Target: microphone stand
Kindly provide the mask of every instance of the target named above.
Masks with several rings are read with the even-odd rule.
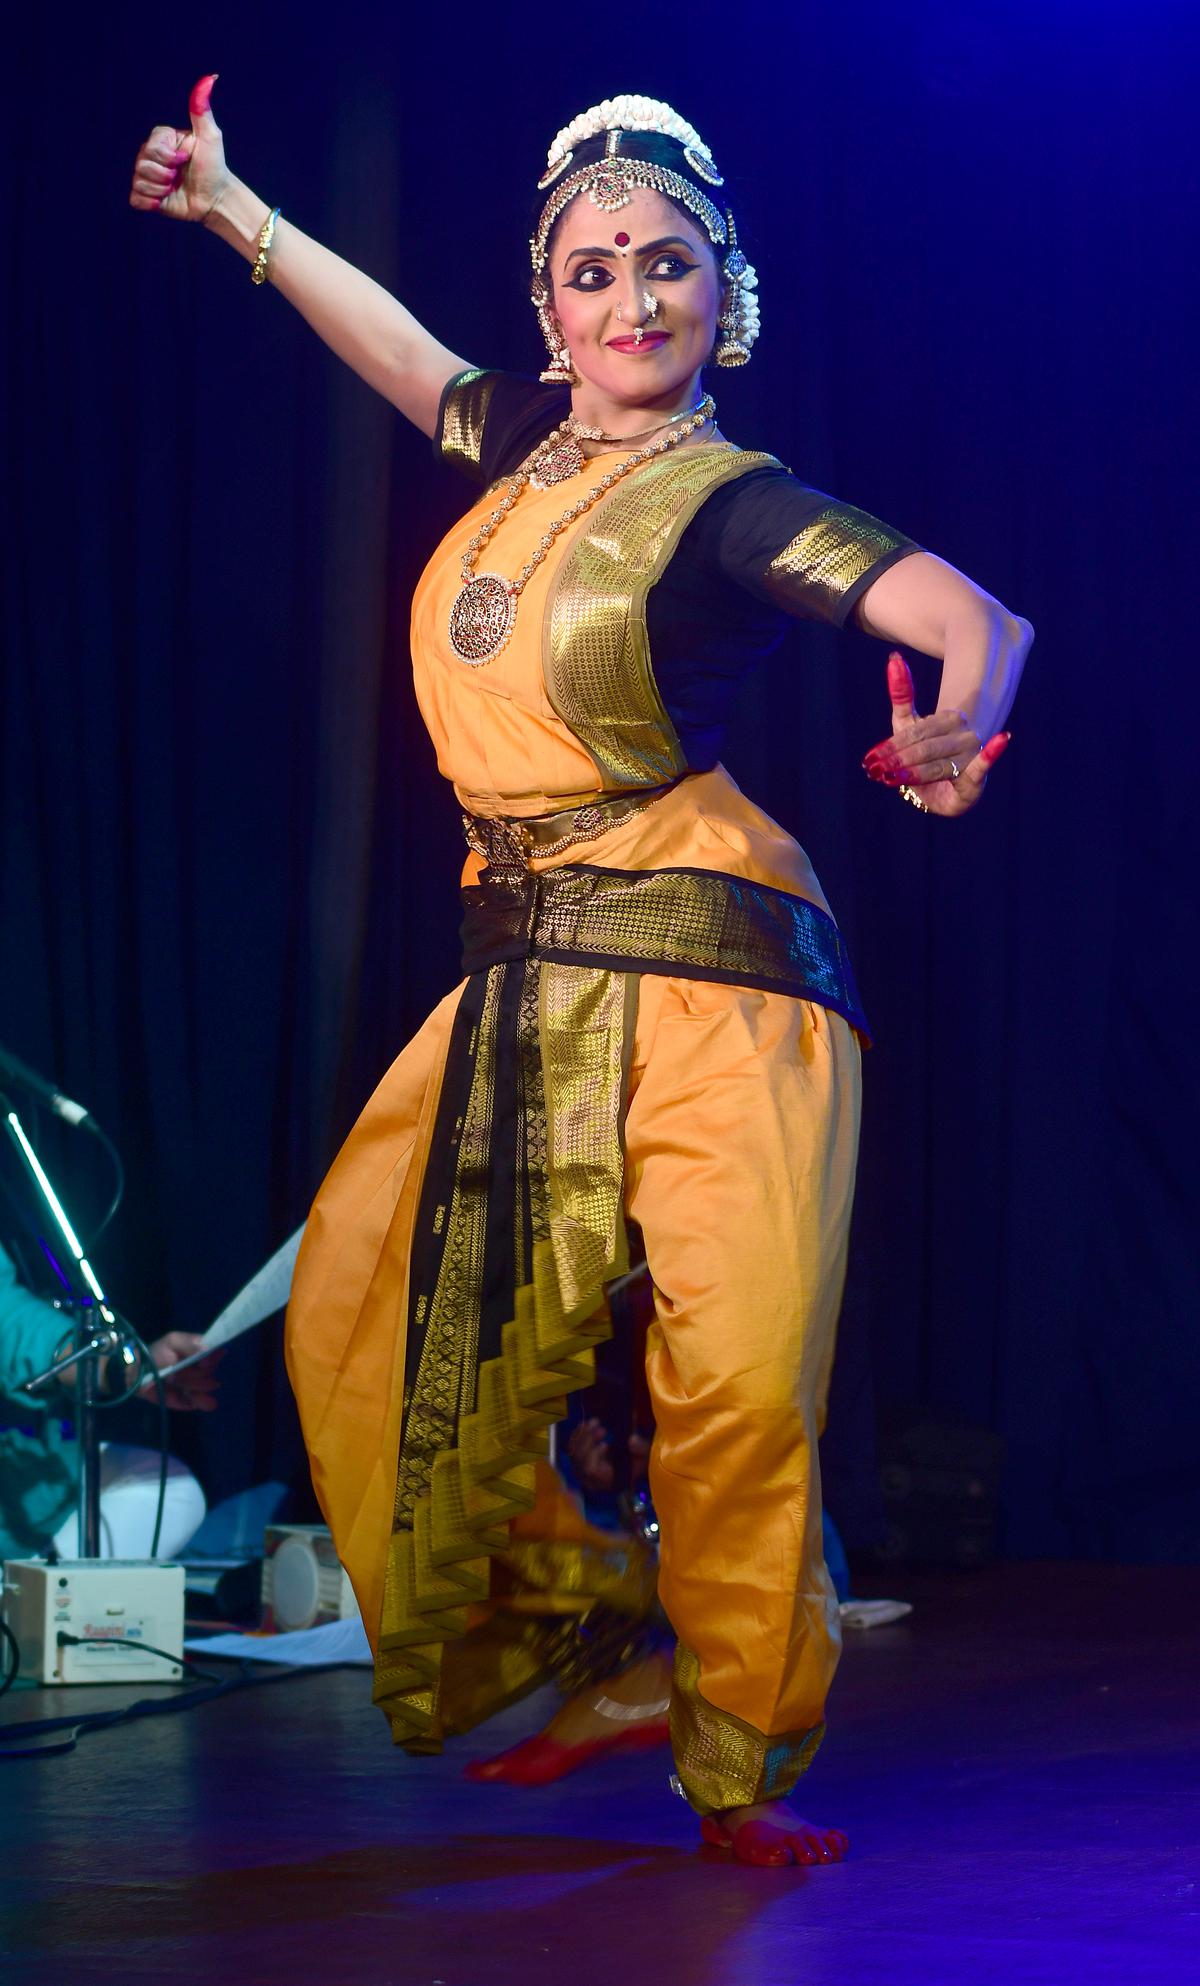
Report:
[[[100,1470],[96,1359],[121,1347],[123,1339],[118,1323],[53,1186],[28,1137],[11,1100],[0,1091],[0,1122],[65,1244],[68,1261],[62,1270],[72,1297],[66,1308],[74,1314],[74,1348],[22,1388],[31,1393],[70,1365],[76,1367],[75,1414],[81,1453],[81,1558],[100,1557]],[[89,1318],[98,1312],[104,1327],[96,1330]]]

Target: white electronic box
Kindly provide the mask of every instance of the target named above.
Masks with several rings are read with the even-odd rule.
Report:
[[[181,1565],[154,1561],[86,1560],[9,1560],[4,1562],[3,1619],[20,1645],[20,1677],[43,1684],[178,1681],[182,1672],[184,1620],[184,1571]]]

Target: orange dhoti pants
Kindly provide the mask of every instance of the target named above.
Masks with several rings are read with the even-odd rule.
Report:
[[[858,1131],[858,1042],[841,1016],[800,997],[649,973],[639,983],[625,1124],[625,1210],[641,1231],[656,1298],[646,1367],[657,1427],[650,1473],[661,1529],[660,1599],[679,1641],[671,1717],[677,1771],[685,1795],[702,1813],[784,1794],[816,1750],[840,1643],[837,1609],[822,1552],[817,1440],[823,1422],[843,1279]],[[383,1548],[391,1520],[402,1411],[409,1247],[458,995],[443,1002],[385,1077],[331,1171],[310,1220],[289,1313],[288,1354],[318,1491],[374,1641],[381,1613]],[[515,1526],[524,1541],[565,1535],[549,1472],[538,1470],[538,1506]],[[520,1692],[481,1690],[475,1677],[471,1694],[481,1706]]]
[[[657,1429],[651,1460],[652,1491],[661,1526],[660,1599],[678,1636],[672,1731],[679,1777],[693,1805],[704,1811],[777,1796],[791,1785],[820,1740],[826,1696],[841,1646],[837,1604],[823,1559],[817,1442],[824,1418],[843,1280],[858,1133],[858,1041],[842,1017],[801,999],[699,982],[645,978],[642,983],[626,1135],[629,1213],[641,1226],[657,1306],[648,1346],[648,1377]]]

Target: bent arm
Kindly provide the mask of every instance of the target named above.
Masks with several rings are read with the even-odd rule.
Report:
[[[864,592],[857,605],[857,620],[866,632],[885,641],[903,644],[943,662],[936,708],[963,712],[982,742],[1000,731],[1011,708],[1035,631],[1027,620],[1013,614],[959,571],[931,554],[917,551],[886,570]]]
[[[294,307],[331,350],[429,437],[433,435],[443,388],[469,364],[434,338],[398,300],[362,272],[282,218],[277,225],[267,261],[267,278]],[[230,177],[204,222],[208,229],[235,248],[249,264],[256,260],[259,234],[271,211],[242,181]]]
[[[52,1389],[48,1387],[41,1396],[22,1392],[24,1383],[52,1363],[71,1321],[20,1284],[12,1260],[0,1246],[0,1395],[30,1410],[44,1407]]]

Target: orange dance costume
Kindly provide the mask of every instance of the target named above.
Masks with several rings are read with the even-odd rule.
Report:
[[[657,1594],[678,1637],[670,1726],[680,1788],[702,1815],[786,1794],[817,1748],[839,1645],[838,1614],[822,1555],[818,1455],[840,1301],[858,1135],[860,1008],[837,929],[801,847],[743,796],[718,762],[721,722],[739,678],[793,614],[842,624],[876,574],[916,547],[896,531],[799,483],[770,457],[698,439],[640,463],[555,538],[524,586],[508,640],[477,666],[457,652],[449,633],[463,552],[497,503],[497,490],[568,410],[566,390],[489,371],[461,375],[444,394],[435,448],[489,491],[449,534],[426,568],[413,604],[412,647],[419,701],[444,771],[471,821],[464,885],[464,983],[445,998],[385,1076],[319,1191],[299,1257],[288,1321],[288,1360],[319,1494],[376,1654],[375,1695],[404,1746],[427,1751],[545,1678],[553,1640],[598,1603],[634,1621],[651,1606],[655,1573],[633,1542],[590,1530],[546,1463],[549,1430],[594,1371],[594,1347],[612,1331],[607,1290],[644,1255],[655,1293],[647,1372],[657,1425],[650,1480],[662,1531]],[[545,489],[528,483],[484,552],[483,567],[511,581],[570,504],[594,488],[605,465],[592,460]]]

